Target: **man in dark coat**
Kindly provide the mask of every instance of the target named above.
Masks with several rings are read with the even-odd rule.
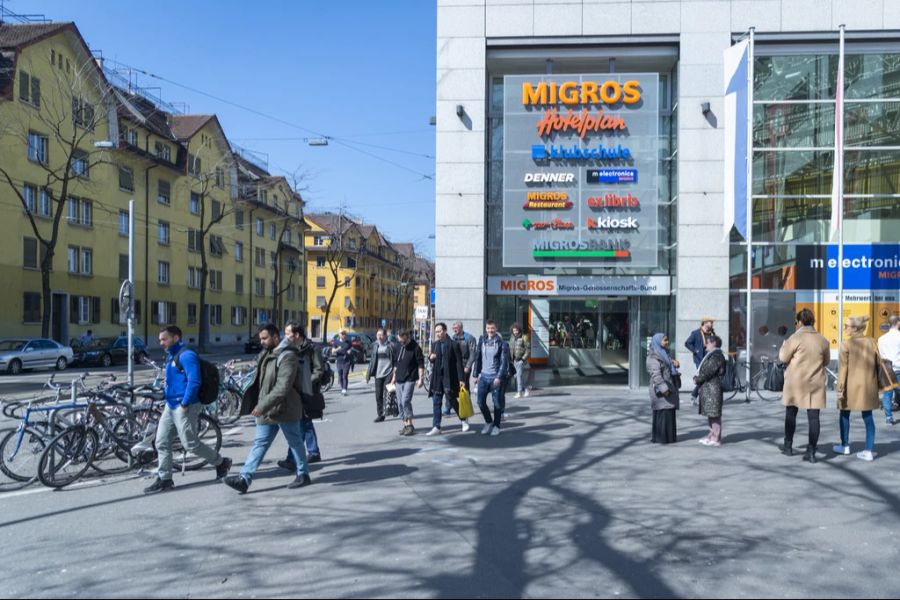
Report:
[[[703,317],[701,321],[701,327],[693,331],[685,343],[685,347],[691,352],[694,361],[695,367],[699,368],[700,364],[707,353],[706,347],[708,339],[716,335],[713,328],[714,320],[712,317]],[[699,395],[699,386],[695,386],[692,392],[692,398],[695,402]]]
[[[435,338],[429,358],[433,366],[431,381],[428,390],[433,402],[433,428],[427,435],[437,435],[441,434],[442,413],[441,409],[444,397],[448,399],[454,411],[458,413],[459,409],[458,400],[460,388],[466,386],[466,376],[459,345],[448,336],[446,323],[438,323],[435,327]],[[463,431],[468,431],[468,423],[463,420]]]

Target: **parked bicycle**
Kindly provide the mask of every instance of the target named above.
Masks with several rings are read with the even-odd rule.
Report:
[[[770,391],[766,389],[766,381],[770,371],[774,366],[774,361],[767,356],[764,355],[760,357],[760,366],[756,371],[751,373],[749,390],[755,393],[762,400],[768,402],[773,402],[780,401],[782,397],[782,392]],[[746,358],[738,361],[734,380],[736,384],[731,391],[725,391],[725,399],[730,400],[740,396],[742,393],[748,402],[749,400],[746,394],[748,388],[745,381],[747,366]],[[731,353],[730,360],[734,360],[735,355]]]

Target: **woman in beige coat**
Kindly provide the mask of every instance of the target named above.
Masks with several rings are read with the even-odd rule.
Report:
[[[779,352],[779,360],[787,365],[783,396],[783,402],[786,407],[784,447],[782,453],[788,456],[793,456],[792,444],[798,412],[802,408],[807,410],[809,429],[809,442],[803,460],[813,463],[818,462],[815,455],[820,431],[820,410],[826,407],[825,373],[824,369],[830,362],[830,345],[827,339],[815,330],[815,315],[810,309],[803,309],[797,314],[796,331],[782,346]]]
[[[877,376],[877,370],[880,357],[877,345],[873,339],[865,335],[869,317],[861,317],[849,317],[845,325],[845,334],[849,336],[841,345],[840,351],[838,381],[838,407],[840,411],[840,426],[841,444],[833,446],[834,452],[840,455],[850,455],[849,435],[851,411],[857,410],[861,411],[866,428],[866,449],[856,454],[858,458],[867,461],[874,460],[875,425],[872,411],[881,406]]]

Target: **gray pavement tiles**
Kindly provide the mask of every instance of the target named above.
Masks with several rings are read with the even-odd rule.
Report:
[[[275,465],[287,448],[279,437],[245,497],[216,482],[211,469],[176,477],[176,491],[148,498],[140,492],[148,480],[128,476],[87,482],[56,493],[37,488],[0,495],[0,535],[7,558],[2,576],[4,596],[304,597],[898,597],[900,586],[893,577],[898,558],[900,431],[879,425],[874,463],[825,452],[816,466],[778,454],[784,412],[780,404],[726,403],[723,448],[705,448],[696,442],[705,434],[705,421],[688,405],[679,414],[679,443],[666,447],[649,444],[650,412],[646,394],[611,388],[573,387],[509,401],[508,420],[499,437],[480,436],[480,426],[462,435],[456,417],[445,418],[444,436],[424,437],[431,424],[431,403],[420,390],[415,397],[417,436],[401,438],[396,418],[377,425],[371,389],[357,380],[346,398],[332,392],[325,421],[317,424],[324,460],[312,469],[313,486],[299,490],[285,489],[292,476]],[[224,452],[235,460],[235,472],[247,455],[253,424],[241,421]],[[824,411],[821,448],[829,450],[837,435],[837,411]],[[802,417],[794,443],[805,447],[806,425]],[[864,439],[858,416],[853,422],[852,439]]]

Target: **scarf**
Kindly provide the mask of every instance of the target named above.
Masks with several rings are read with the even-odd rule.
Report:
[[[658,333],[653,336],[651,344],[651,352],[655,353],[669,368],[671,373],[677,373],[668,351],[662,347],[661,342],[667,335],[663,333]]]

